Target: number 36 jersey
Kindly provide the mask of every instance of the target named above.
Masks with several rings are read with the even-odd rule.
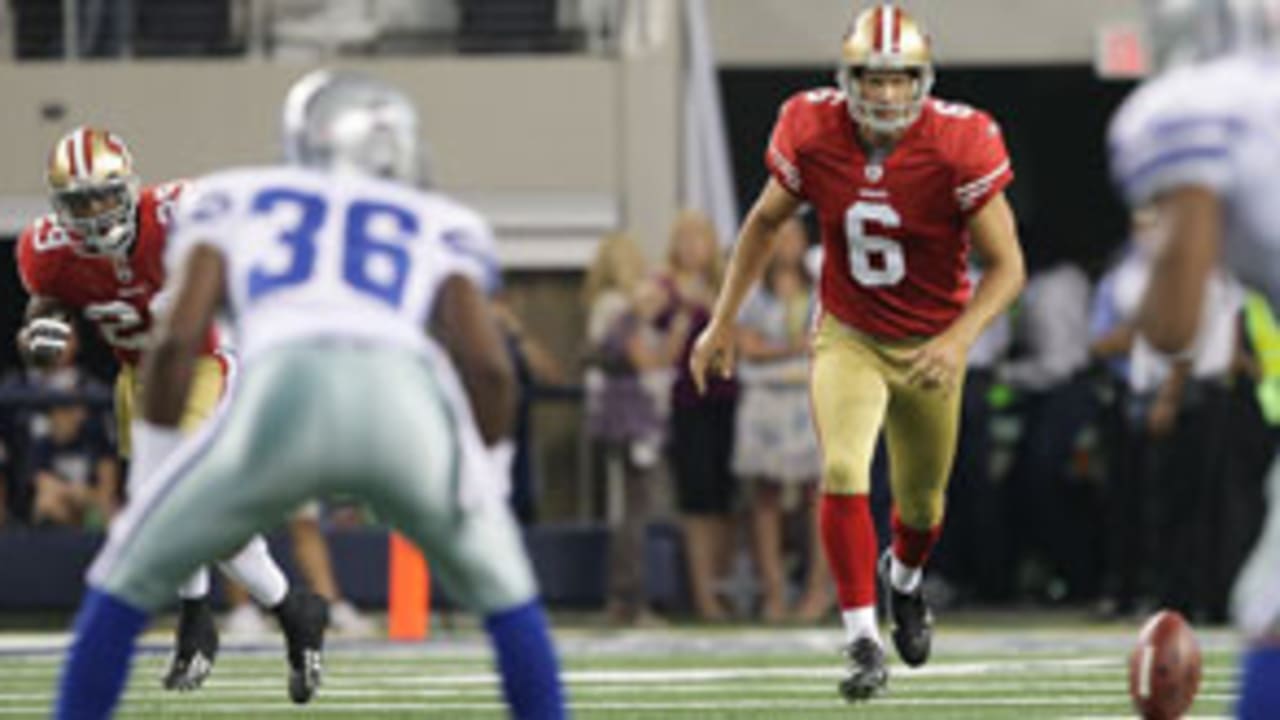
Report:
[[[871,156],[860,141],[843,93],[830,87],[795,94],[782,106],[765,158],[769,172],[785,189],[811,204],[819,219],[824,256],[819,288],[823,309],[851,327],[883,340],[935,335],[947,328],[962,311],[971,294],[967,270],[969,218],[1011,182],[1013,175],[998,125],[987,114],[965,105],[930,99],[893,149],[884,157]]]
[[[491,229],[476,213],[441,195],[382,180],[350,173],[322,173],[292,167],[263,167],[232,170],[201,178],[194,191],[180,203],[175,233],[165,263],[178,278],[187,255],[195,245],[208,244],[220,251],[226,264],[226,295],[237,344],[247,362],[263,350],[284,344],[324,337],[400,346],[419,351],[429,349],[424,334],[436,295],[446,277],[456,274],[467,276],[483,289],[492,288],[496,274]]]
[[[165,283],[163,260],[175,205],[188,186],[183,181],[145,187],[140,193],[136,209],[135,239],[126,260],[83,254],[77,250],[70,232],[51,213],[36,220],[21,233],[16,249],[20,277],[28,293],[52,299],[82,314],[96,326],[121,363],[136,365],[145,346],[152,321],[153,304]],[[216,334],[212,331],[206,341],[205,352],[212,352],[217,344]]]

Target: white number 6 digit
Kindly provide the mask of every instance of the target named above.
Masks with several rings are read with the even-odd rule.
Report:
[[[860,284],[867,287],[880,287],[896,285],[906,274],[904,251],[899,242],[891,238],[867,233],[866,222],[871,221],[888,228],[900,227],[901,218],[889,204],[858,201],[846,211],[845,225],[849,248],[850,269],[852,277]],[[879,256],[880,263],[873,263],[873,256]]]

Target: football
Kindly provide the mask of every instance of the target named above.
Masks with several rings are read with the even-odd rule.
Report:
[[[1150,617],[1140,631],[1137,643],[1129,657],[1129,691],[1135,707],[1142,718],[1149,720],[1173,720],[1181,717],[1190,708],[1199,687],[1201,676],[1201,654],[1194,632],[1180,613],[1170,610],[1162,610]]]

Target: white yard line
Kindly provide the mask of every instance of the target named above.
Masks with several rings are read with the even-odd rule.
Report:
[[[575,711],[633,711],[746,710],[769,710],[841,709],[845,706],[835,698],[824,700],[715,700],[686,702],[668,701],[643,702],[599,701],[572,702]],[[934,707],[947,706],[972,708],[991,707],[1022,707],[1047,708],[1110,704],[1116,702],[1116,697],[1092,698],[1071,697],[1043,698],[907,698],[886,696],[874,700],[875,707]],[[498,702],[405,702],[326,703],[320,700],[307,706],[307,715],[332,713],[412,711],[427,714],[451,711],[474,710],[503,710],[505,706]],[[197,712],[201,715],[251,714],[255,717],[268,714],[298,714],[298,708],[282,701],[271,703],[219,703],[215,705],[200,705]],[[48,705],[0,706],[0,715],[29,715],[47,712]],[[126,704],[120,710],[130,716],[162,715],[172,712],[172,708],[159,708],[152,712]],[[1226,696],[1211,696],[1204,700],[1217,701],[1227,700]]]

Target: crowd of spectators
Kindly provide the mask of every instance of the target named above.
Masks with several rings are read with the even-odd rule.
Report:
[[[1261,521],[1262,483],[1280,418],[1280,329],[1266,304],[1223,273],[1205,298],[1204,329],[1191,351],[1171,359],[1156,352],[1133,331],[1157,234],[1148,213],[1137,213],[1130,238],[1094,282],[1080,266],[1050,254],[1025,232],[1030,278],[1016,309],[993,324],[972,350],[964,388],[961,437],[947,501],[946,529],[927,579],[940,603],[1091,603],[1105,615],[1128,616],[1170,605],[1199,620],[1223,621],[1229,583]],[[610,532],[606,617],[622,625],[662,623],[654,598],[646,540],[652,522],[669,522],[680,531],[690,607],[699,619],[716,622],[749,613],[769,622],[813,622],[835,610],[813,514],[821,464],[807,399],[808,336],[817,308],[813,241],[800,219],[785,226],[761,285],[740,316],[738,369],[698,395],[685,369],[691,343],[707,319],[724,264],[715,229],[703,214],[686,210],[672,225],[665,255],[656,264],[626,232],[603,237],[583,284],[583,436],[593,458],[586,481],[597,487],[596,517]],[[125,499],[110,413],[110,390],[80,369],[73,354],[53,371],[16,368],[0,379],[0,522],[5,526],[103,528]],[[501,292],[493,299],[525,386],[511,499],[523,523],[536,523],[542,490],[530,406],[542,386],[575,386],[575,370],[541,343]],[[340,507],[321,516],[312,508],[292,521],[304,551],[318,523],[357,524],[359,511]],[[889,537],[883,452],[874,473],[881,537]]]
[[[961,440],[947,501],[946,529],[929,577],[930,592],[945,602],[1088,604],[1104,616],[1128,616],[1166,605],[1202,621],[1223,622],[1229,584],[1260,522],[1263,476],[1275,444],[1267,413],[1280,420],[1280,395],[1271,392],[1260,354],[1280,371],[1280,334],[1266,304],[1255,297],[1252,315],[1239,284],[1223,273],[1205,298],[1205,327],[1191,352],[1176,358],[1161,357],[1135,334],[1134,324],[1151,258],[1151,216],[1136,215],[1133,237],[1094,283],[1084,269],[1027,234],[1029,285],[1014,310],[994,323],[973,349],[965,382]],[[834,610],[812,513],[819,472],[817,442],[806,406],[807,331],[815,311],[813,264],[803,260],[810,243],[801,221],[787,225],[762,284],[740,316],[739,365],[733,378],[719,381],[702,397],[692,391],[685,368],[690,343],[704,321],[719,278],[719,258],[708,219],[688,211],[673,225],[665,267],[654,269],[625,233],[605,237],[587,279],[586,430],[601,458],[607,521],[614,534],[609,617],[622,622],[648,618],[641,547],[645,524],[655,516],[676,517],[683,532],[691,605],[699,618],[714,621],[729,616],[735,558],[750,553],[755,612],[765,621],[812,621]],[[876,495],[884,498],[885,461],[881,452],[876,464]],[[876,508],[887,539],[888,505],[879,501]],[[671,508],[656,507],[653,499],[674,496]]]

